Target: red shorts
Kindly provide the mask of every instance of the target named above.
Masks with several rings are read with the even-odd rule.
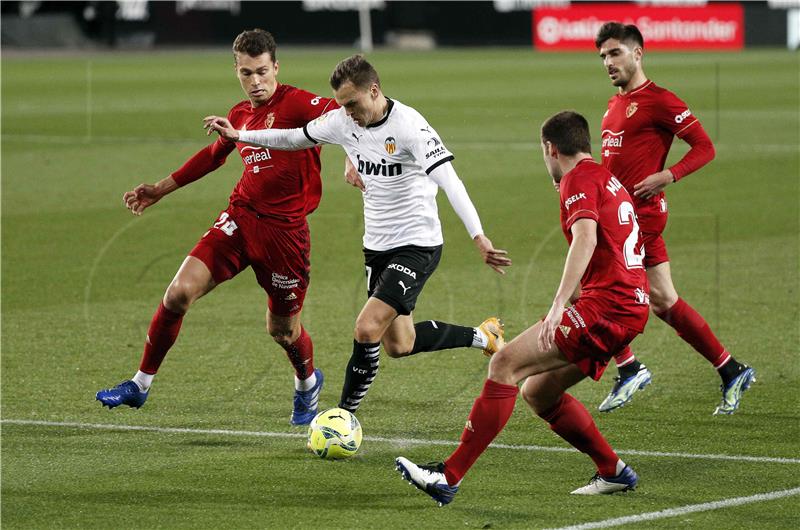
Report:
[[[669,261],[665,243],[662,234],[666,226],[668,215],[666,200],[663,196],[654,198],[652,202],[648,202],[643,205],[637,205],[636,210],[640,231],[640,241],[644,244],[645,252],[644,264],[645,268],[650,268],[662,263]]]
[[[586,375],[595,380],[599,380],[611,358],[631,342],[640,332],[636,331],[603,318],[599,309],[593,301],[579,299],[574,305],[566,309],[562,317],[561,323],[555,334],[555,342],[561,352]]]
[[[301,310],[309,282],[310,268],[310,236],[307,223],[303,222],[299,227],[289,228],[278,226],[267,219],[259,218],[256,213],[238,206],[229,206],[188,254],[201,260],[210,270],[214,281],[218,284],[230,279],[249,266],[253,268],[258,282],[268,295],[269,312],[281,316],[292,316]]]

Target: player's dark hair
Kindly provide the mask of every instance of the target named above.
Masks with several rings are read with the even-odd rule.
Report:
[[[237,53],[245,53],[251,57],[257,57],[265,53],[269,53],[274,63],[277,59],[276,56],[276,43],[272,34],[262,29],[258,28],[244,31],[237,36],[233,44],[233,50],[235,61]]]
[[[338,90],[343,83],[350,82],[355,86],[359,88],[367,88],[374,83],[380,87],[380,80],[377,72],[373,66],[360,54],[356,54],[343,60],[337,64],[330,77],[330,84],[333,90]]]
[[[574,111],[562,111],[547,119],[541,127],[541,136],[543,143],[548,141],[556,147],[561,154],[571,156],[580,153],[591,153],[591,140],[588,122],[582,115]]]
[[[628,43],[634,43],[643,48],[644,44],[643,36],[639,30],[635,25],[631,24],[626,25],[618,22],[607,22],[601,26],[595,39],[595,45],[597,49],[601,48],[602,43],[609,39],[615,39],[621,42]]]

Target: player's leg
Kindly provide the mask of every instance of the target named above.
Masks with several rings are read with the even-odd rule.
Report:
[[[598,429],[591,415],[582,403],[565,391],[586,377],[576,364],[570,364],[561,368],[528,377],[523,385],[521,390],[523,398],[537,416],[546,421],[554,432],[577,449],[591,457],[597,468],[597,473],[588,485],[573,491],[574,494],[590,494],[611,493],[635,488],[637,480],[636,474],[620,459]]]
[[[319,398],[324,382],[324,377],[321,371],[315,368],[313,362],[313,341],[301,323],[300,312],[285,316],[279,315],[268,309],[267,314],[267,330],[273,340],[285,350],[287,357],[295,370],[294,383],[295,390],[291,420],[292,425],[306,425],[317,415]]]
[[[614,360],[619,372],[615,378],[612,389],[598,408],[601,412],[610,412],[630,402],[636,392],[643,389],[652,382],[652,374],[648,368],[638,360],[628,344],[623,349],[614,355]],[[645,208],[641,209],[637,208],[637,213],[640,228],[639,239],[645,250],[644,267],[648,269],[669,259],[663,239],[661,235],[666,225],[668,216],[666,206],[654,210]]]
[[[207,266],[200,260],[190,255],[186,258],[168,287],[162,300],[152,318],[147,334],[139,369],[132,379],[124,382],[115,387],[97,392],[96,397],[103,405],[113,408],[122,404],[137,408],[144,404],[154,377],[169,350],[177,339],[184,315],[195,301],[212,290],[216,285]]]
[[[387,354],[393,357],[401,357],[425,352],[456,348],[473,347],[483,350],[486,355],[491,355],[504,345],[502,321],[495,317],[490,317],[477,327],[464,326],[440,321],[428,320],[414,324],[410,316],[427,280],[433,275],[441,257],[441,247],[432,248],[406,247],[393,253],[389,260],[373,295],[393,306],[401,317],[392,322],[383,337],[382,344]]]
[[[396,464],[403,477],[428,494],[441,504],[449,503],[457,491],[463,477],[482,453],[501,431],[511,416],[518,392],[516,382],[533,374],[559,369],[570,363],[555,346],[547,351],[539,351],[537,340],[541,323],[536,324],[516,337],[491,358],[489,372],[481,393],[474,403],[457,449],[442,463],[424,466],[417,465],[402,456],[397,459]]]
[[[324,380],[322,372],[314,367],[313,354],[313,342],[301,323],[301,313],[310,279],[310,233],[306,224],[295,228],[281,228],[258,218],[247,217],[246,232],[247,251],[258,282],[267,294],[268,307],[266,315],[267,332],[277,344],[283,348],[295,371],[293,409],[290,422],[294,425],[308,425],[317,413],[318,403]]]
[[[503,323],[496,317],[490,317],[477,327],[470,327],[430,320],[414,323],[411,315],[399,315],[386,330],[381,342],[386,353],[391,357],[397,358],[416,354],[422,352],[428,352],[456,348],[477,348],[482,350],[487,356],[491,356],[505,344]]]
[[[339,406],[353,413],[357,410],[378,373],[380,342],[386,330],[397,316],[397,310],[379,298],[370,297],[362,309],[356,320],[354,333],[353,350],[347,366]]]
[[[738,408],[741,395],[755,379],[755,373],[752,368],[735,360],[719,341],[704,318],[678,295],[671,278],[670,262],[666,261],[648,269],[647,273],[651,288],[650,299],[651,307],[657,316],[676,330],[677,334],[712,364],[721,377],[723,398],[715,413],[732,414]]]
[[[217,285],[233,277],[248,264],[243,255],[243,242],[237,226],[226,211],[221,214],[217,221],[192,249],[170,284],[151,322],[146,339],[139,370],[133,378],[113,388],[99,391],[96,395],[97,400],[110,408],[125,404],[138,408],[144,403],[154,376],[177,337],[185,314],[195,301],[212,290]]]

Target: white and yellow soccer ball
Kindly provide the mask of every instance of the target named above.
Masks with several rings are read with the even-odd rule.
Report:
[[[319,413],[311,422],[308,429],[308,448],[319,457],[325,459],[340,459],[352,457],[359,449],[362,439],[362,428],[355,415],[341,408],[332,408]]]

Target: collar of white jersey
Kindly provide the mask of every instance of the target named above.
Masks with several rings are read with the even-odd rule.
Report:
[[[378,127],[384,124],[388,119],[391,112],[393,108],[394,104],[393,100],[387,97],[387,110],[385,115],[378,121],[372,124],[368,124],[365,128],[373,128]]]

